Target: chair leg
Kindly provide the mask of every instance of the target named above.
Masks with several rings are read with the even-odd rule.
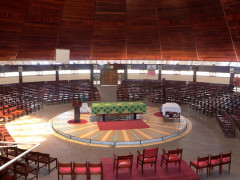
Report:
[[[156,172],[156,161],[155,163],[155,174]]]
[[[50,175],[50,164],[48,164],[48,172]]]

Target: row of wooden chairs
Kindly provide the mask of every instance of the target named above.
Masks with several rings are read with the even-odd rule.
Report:
[[[58,161],[58,180],[59,180],[61,175],[62,179],[64,175],[70,175],[72,180],[75,179],[79,175],[86,175],[86,179],[89,180],[91,179],[91,175],[99,175],[101,176],[101,180],[103,180],[103,167],[102,162],[100,163],[91,163],[87,161],[88,162],[82,163],[77,163],[73,162],[67,163],[59,163]]]
[[[51,157],[50,154],[30,151],[30,152],[25,155],[19,159],[14,163],[7,168],[10,171],[16,175],[16,177],[20,176],[24,176],[26,180],[31,174],[35,174],[33,178],[37,178],[38,180],[38,173],[41,168],[46,167],[47,167],[48,172],[49,174],[52,170],[57,169],[57,158]],[[4,147],[4,151],[2,152],[6,155],[5,156],[1,156],[2,160],[2,163],[5,163],[9,161],[13,158],[25,152],[27,150],[19,148],[15,146],[11,146],[13,147]],[[32,167],[31,165],[33,162],[36,166],[37,167]],[[53,168],[50,164],[54,164]]]
[[[30,166],[25,163],[17,161],[14,162],[14,163],[10,165],[6,168],[3,170],[6,171],[2,174],[2,178],[5,179],[12,179],[14,180],[22,176],[24,176],[24,179],[27,180],[31,175],[31,179],[35,179],[34,178],[38,179],[38,169]],[[10,161],[12,159],[7,157],[1,156],[0,156],[0,164],[2,165]]]
[[[196,161],[190,161],[190,167],[193,166],[196,170],[197,174],[199,170],[203,170],[205,167],[207,170],[207,177],[210,176],[211,176],[211,172],[215,166],[219,166],[219,173],[221,176],[222,172],[222,166],[226,164],[228,164],[228,171],[230,174],[231,160],[231,150],[230,153],[221,153],[217,155],[213,155],[202,157],[198,157]]]
[[[6,141],[15,142],[15,141],[9,133],[4,124],[1,124],[0,127],[0,140],[2,141]]]
[[[222,130],[223,130],[225,137],[231,137],[235,138],[235,124],[232,117],[225,112],[224,111],[223,115],[218,115],[216,118],[217,121]]]
[[[83,80],[78,81],[73,81],[67,82],[69,81],[49,82],[47,83],[43,82],[25,83],[22,85],[19,84],[0,86],[0,104],[8,105],[14,101],[17,101],[20,105],[23,100],[28,101],[36,100],[44,103],[49,104],[61,103],[70,102],[74,99],[78,99],[84,93],[87,101],[99,100],[101,97],[97,88],[89,81]]]
[[[138,155],[137,156],[137,162],[136,167],[137,169],[140,164],[141,168],[142,174],[144,173],[143,169],[145,164],[149,164],[153,165],[154,163],[154,170],[156,174],[156,167],[158,155],[158,148],[156,147],[152,147],[154,148],[147,148],[143,149],[143,152],[137,151]],[[182,155],[183,149],[181,149],[169,150],[168,152],[164,149],[162,149],[161,166],[164,164],[166,165],[166,171],[168,171],[168,164],[170,163],[174,163],[179,165],[179,172],[181,168]],[[133,156],[130,152],[128,155],[124,155],[118,156],[114,155],[113,162],[113,173],[116,168],[116,177],[118,177],[118,169],[124,168],[128,168],[130,172],[131,176],[132,174],[132,168],[133,160]]]
[[[234,122],[236,127],[240,130],[240,110],[236,110],[234,114],[231,115],[232,118]]]

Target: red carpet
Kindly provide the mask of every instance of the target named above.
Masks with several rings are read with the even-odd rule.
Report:
[[[80,118],[80,123],[74,123],[74,120],[69,120],[68,123],[71,124],[75,125],[84,124],[88,122],[87,120],[81,119]]]
[[[161,112],[157,112],[153,114],[158,117],[163,117],[162,113]]]
[[[104,180],[196,180],[200,180],[200,176],[196,173],[194,171],[186,162],[182,160],[181,169],[180,173],[178,169],[178,164],[176,167],[174,163],[172,164],[170,163],[168,167],[168,172],[166,172],[165,164],[163,164],[161,168],[160,164],[161,160],[161,156],[159,153],[156,169],[156,173],[155,175],[154,168],[154,164],[152,168],[151,165],[152,164],[148,164],[144,165],[144,173],[142,176],[141,170],[141,166],[138,166],[138,168],[136,168],[136,157],[134,157],[132,171],[132,176],[130,176],[130,173],[128,169],[119,169],[118,175],[118,179],[116,178],[116,174],[114,173],[113,172],[113,159],[111,158],[105,158],[101,159],[103,166],[104,176]]]
[[[99,121],[97,122],[99,129],[99,130],[103,131],[104,130],[115,130],[132,129],[149,128],[149,126],[142,120],[127,120],[123,121],[107,121],[109,122]]]

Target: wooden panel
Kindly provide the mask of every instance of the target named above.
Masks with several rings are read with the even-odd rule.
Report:
[[[234,53],[233,47],[228,29],[221,4],[219,0],[187,0],[190,11],[192,18],[194,36],[198,53],[199,60],[218,61],[236,61],[236,57]]]
[[[198,60],[197,56],[196,49],[192,31],[192,24],[191,19],[187,5],[186,0],[169,0],[167,1],[163,1],[159,3],[158,14],[160,37],[162,57],[165,60],[179,59],[180,60]]]
[[[117,85],[117,79],[118,81],[117,77],[118,78],[117,74],[117,70],[101,70],[101,76],[100,74],[101,80],[101,85]]]
[[[0,0],[0,60],[37,60],[54,59],[55,52],[55,48],[62,48],[71,50],[70,60],[106,59],[149,60],[153,59],[174,60],[229,61],[237,61],[240,56],[240,4],[239,0],[166,0],[164,1],[156,0],[46,0]]]
[[[134,0],[130,1],[127,1],[127,59],[161,59],[160,45],[158,27],[157,16],[156,9],[158,1],[150,0],[152,1],[140,0]]]
[[[13,0],[9,0],[5,1],[0,1],[0,60],[14,60],[16,57],[20,36],[22,31],[23,25],[29,4],[28,0],[17,1]]]
[[[95,22],[94,26],[93,41],[92,50],[92,54],[91,59],[126,59],[126,29],[125,31],[126,23],[126,6],[125,1],[119,0],[96,0]]]
[[[238,58],[238,62],[240,59],[240,1],[238,0],[220,0],[222,1],[226,16],[227,21],[234,45]]]
[[[59,48],[71,49],[70,50],[70,59],[74,60],[89,59],[90,59],[92,39],[93,26],[94,22],[95,0],[65,0],[65,4],[61,22],[61,26],[58,39],[57,46]]]
[[[19,49],[17,57],[19,59],[37,59],[42,60],[54,59],[57,38],[59,27],[60,20],[64,3],[64,0],[36,0],[31,3],[26,21],[22,35]]]

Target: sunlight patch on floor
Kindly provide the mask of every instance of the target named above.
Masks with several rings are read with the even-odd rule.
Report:
[[[25,116],[23,117],[22,117],[6,124],[6,129],[7,127],[8,131],[14,139],[16,142],[23,143],[40,143],[46,140],[47,139],[47,135],[52,134],[52,129],[50,123],[43,120],[39,118],[32,116]]]

